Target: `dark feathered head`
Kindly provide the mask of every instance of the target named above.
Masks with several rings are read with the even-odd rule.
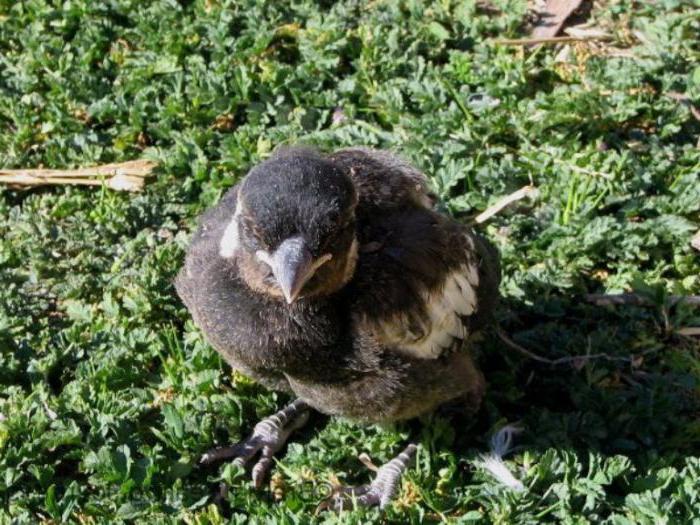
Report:
[[[221,255],[226,258],[236,256],[242,277],[252,289],[278,297],[284,297],[289,304],[302,297],[311,297],[330,294],[341,288],[352,276],[357,255],[354,212],[357,196],[350,177],[314,150],[295,148],[279,152],[275,156],[252,169],[239,186],[236,213],[221,239]]]

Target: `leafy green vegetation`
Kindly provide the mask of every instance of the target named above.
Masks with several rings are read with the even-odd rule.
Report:
[[[612,41],[572,44],[566,56],[556,47],[522,48],[494,44],[492,39],[521,37],[528,4],[523,0],[407,2],[217,0],[1,1],[0,6],[0,167],[73,167],[145,157],[161,163],[157,178],[141,195],[66,187],[0,193],[0,523],[223,523],[391,522],[518,523],[700,523],[700,344],[678,330],[700,324],[699,310],[669,297],[700,293],[700,259],[688,242],[700,225],[700,123],[674,93],[700,104],[700,8],[691,0],[596,2],[588,18],[613,36]],[[361,144],[394,149],[426,171],[450,212],[467,220],[501,197],[531,182],[540,190],[534,202],[523,201],[480,227],[502,252],[504,274],[501,325],[517,343],[547,358],[604,353],[614,357],[550,366],[527,358],[489,336],[478,350],[490,386],[484,408],[475,420],[435,414],[414,427],[424,445],[396,503],[384,513],[375,509],[313,515],[335,474],[344,482],[366,482],[371,474],[356,458],[364,451],[378,464],[399,451],[412,428],[383,429],[318,418],[281,454],[271,490],[253,491],[244,473],[227,464],[207,471],[197,466],[197,456],[213,445],[237,440],[287,400],[231,372],[198,333],[171,286],[197,215],[276,146],[300,141],[328,149]],[[524,429],[507,464],[528,490],[512,493],[475,465],[494,428],[515,421]],[[633,290],[650,299],[651,306],[597,306],[582,300],[585,293]],[[221,509],[213,503],[220,480],[231,488]]]

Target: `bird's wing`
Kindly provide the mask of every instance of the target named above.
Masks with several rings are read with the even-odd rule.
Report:
[[[359,201],[357,210],[360,251],[356,272],[350,287],[354,325],[358,337],[366,341],[368,336],[383,348],[397,351],[413,357],[431,359],[457,347],[491,317],[497,300],[500,270],[497,254],[484,239],[465,226],[432,210],[433,198],[421,173],[391,155],[366,149],[349,149],[334,153],[335,158],[353,169],[353,178],[358,186]]]

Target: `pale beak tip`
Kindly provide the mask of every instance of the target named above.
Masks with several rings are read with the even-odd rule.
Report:
[[[281,287],[282,291],[282,294],[285,300],[288,305],[292,304],[297,298],[298,297],[298,293],[293,293],[293,291],[291,290],[286,289],[285,287]]]

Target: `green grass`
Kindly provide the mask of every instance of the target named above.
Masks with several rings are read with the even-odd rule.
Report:
[[[498,0],[489,11],[470,1],[353,2],[191,1],[0,1],[0,167],[63,167],[148,157],[161,163],[157,179],[140,195],[66,187],[0,193],[0,523],[72,522],[77,523],[212,523],[231,522],[308,523],[333,474],[350,483],[370,479],[356,455],[365,451],[378,463],[400,450],[409,428],[382,429],[320,419],[298,435],[278,462],[277,490],[253,491],[243,473],[227,465],[206,472],[195,465],[199,454],[214,444],[238,440],[285,399],[231,373],[197,331],[171,286],[197,216],[277,145],[304,142],[328,149],[361,144],[396,149],[427,172],[450,212],[466,220],[506,194],[532,181],[541,190],[535,202],[523,201],[480,228],[501,249],[504,271],[501,325],[518,343],[548,358],[603,352],[632,361],[594,360],[556,368],[534,362],[487,338],[479,355],[490,385],[484,408],[475,420],[431,416],[419,428],[423,447],[398,502],[384,513],[374,510],[316,516],[318,522],[591,523],[700,523],[700,344],[676,329],[700,324],[698,308],[669,304],[668,295],[700,293],[700,259],[688,241],[700,225],[700,125],[687,107],[666,95],[679,91],[700,106],[700,6],[683,0],[597,2],[591,17],[615,37],[606,46],[576,46],[565,62],[558,62],[556,48],[523,49],[493,45],[490,39],[523,36],[526,1]],[[508,465],[528,487],[524,493],[509,493],[474,464],[493,430],[507,421],[524,427]],[[631,290],[650,296],[654,307],[595,307],[582,301],[583,293]],[[220,479],[231,485],[227,504],[220,512],[211,502]],[[633,58],[606,55],[610,46],[628,49]]]

